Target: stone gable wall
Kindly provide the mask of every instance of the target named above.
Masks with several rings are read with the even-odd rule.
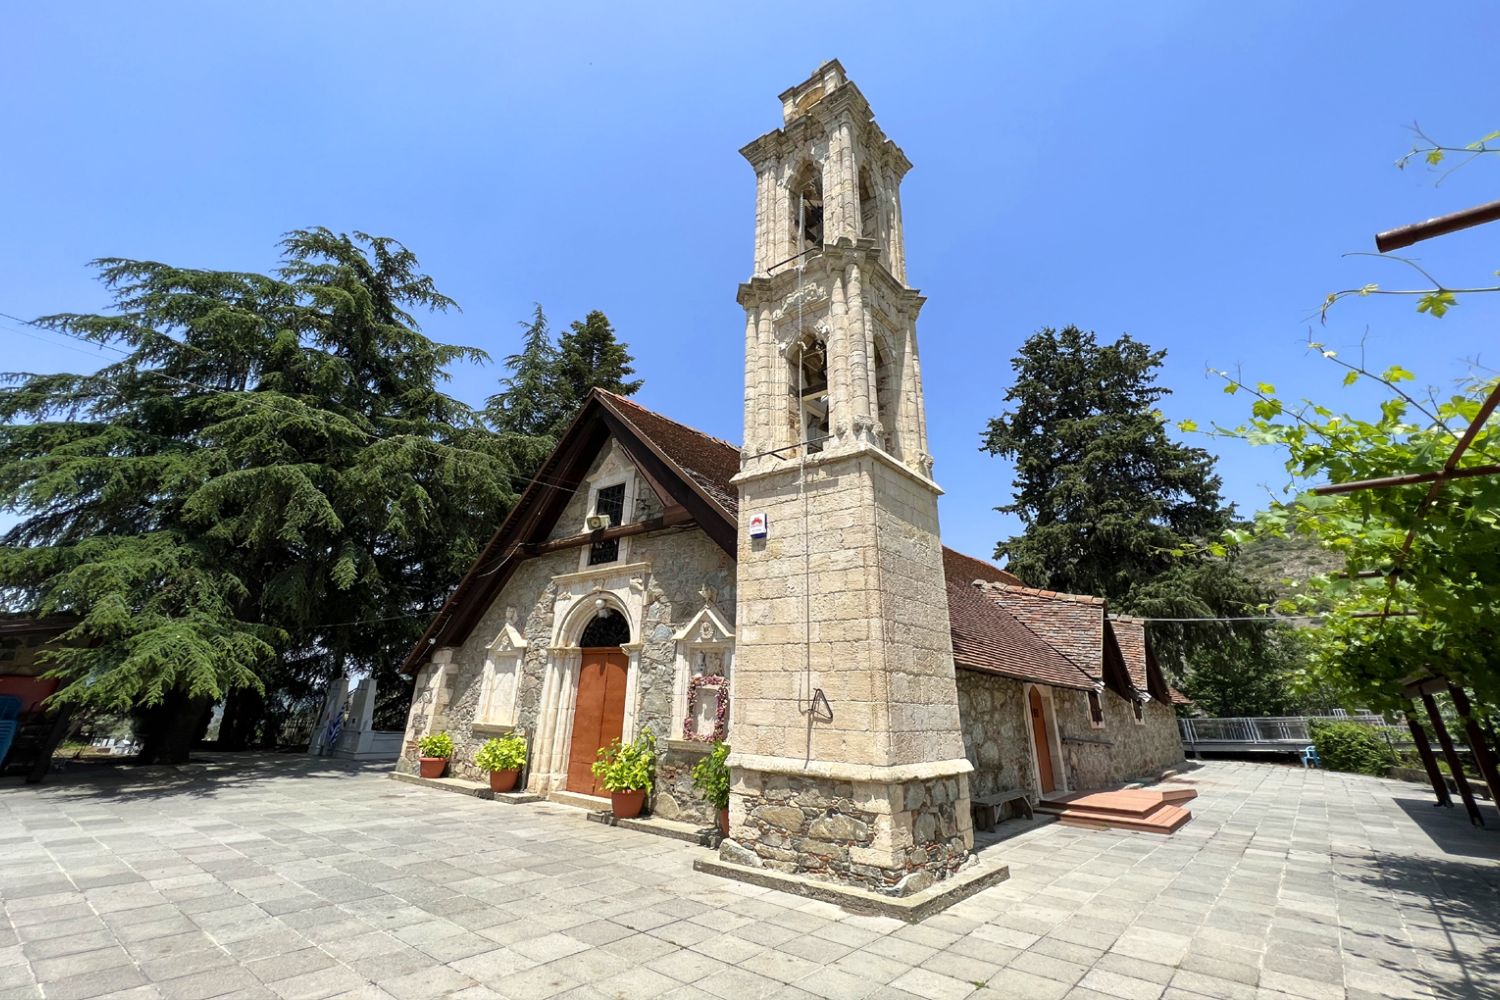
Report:
[[[700,591],[706,585],[717,591],[717,607],[732,622],[736,598],[735,562],[698,529],[671,529],[630,537],[624,561],[650,563],[642,619],[632,639],[641,643],[636,676],[637,728],[649,726],[656,735],[662,759],[658,797],[673,819],[711,821],[711,813],[696,797],[687,774],[698,755],[671,749],[666,743],[675,730],[676,632],[704,607]],[[516,695],[516,725],[535,741],[554,632],[555,577],[579,572],[580,548],[569,548],[521,562],[467,639],[453,650],[446,686],[446,703],[433,727],[449,731],[456,745],[448,774],[482,781],[486,775],[472,766],[473,755],[494,732],[474,731],[475,718],[482,695],[486,648],[505,625],[507,607],[516,609],[516,624],[528,643],[521,659]],[[553,535],[574,535],[587,512],[588,490],[582,487],[568,504]],[[639,477],[634,521],[660,513],[661,503]],[[594,461],[592,474],[625,456],[612,444]],[[408,741],[425,734],[427,727],[415,717],[408,731]],[[409,755],[398,762],[398,771],[415,772],[415,760]],[[418,691],[433,667],[425,666],[418,680]]]

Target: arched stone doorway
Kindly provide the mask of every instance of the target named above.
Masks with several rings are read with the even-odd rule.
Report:
[[[569,791],[590,795],[605,794],[590,770],[600,749],[623,735],[629,681],[629,657],[621,647],[630,642],[629,623],[619,611],[607,606],[595,612],[580,634],[578,642],[581,654],[575,693],[572,731],[568,756],[566,787]]]

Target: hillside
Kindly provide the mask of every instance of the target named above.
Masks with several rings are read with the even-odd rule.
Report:
[[[1237,567],[1252,579],[1269,586],[1280,599],[1299,594],[1309,577],[1337,570],[1342,567],[1342,559],[1336,554],[1323,549],[1306,537],[1286,537],[1258,536],[1239,548]]]

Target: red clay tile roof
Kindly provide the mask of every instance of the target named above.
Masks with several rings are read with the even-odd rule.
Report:
[[[982,589],[989,599],[1013,615],[1045,641],[1059,650],[1077,667],[1096,682],[1104,679],[1104,623],[1105,601],[1100,598],[1062,593],[1000,583],[987,583]]]
[[[1146,644],[1144,624],[1138,620],[1120,617],[1115,617],[1109,621],[1109,626],[1114,633],[1133,686],[1140,691],[1148,691],[1148,677]]]
[[[615,409],[637,429],[643,437],[651,441],[664,452],[706,493],[721,505],[732,521],[738,518],[738,490],[730,482],[740,469],[740,450],[738,446],[667,418],[625,397],[602,390],[594,390],[615,404]]]
[[[1094,682],[1069,659],[972,584],[950,574],[947,579],[950,625],[955,665],[962,668],[1060,687],[1088,690]]]
[[[949,582],[960,581],[971,584],[977,580],[990,582],[1020,585],[1021,581],[1012,574],[984,560],[963,554],[945,546],[943,550],[944,572]]]

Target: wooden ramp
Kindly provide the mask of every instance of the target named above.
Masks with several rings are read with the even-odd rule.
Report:
[[[1037,804],[1036,811],[1054,814],[1063,824],[1100,829],[1123,829],[1170,835],[1191,819],[1191,814],[1182,804],[1196,797],[1196,791],[1189,788],[1162,788],[1158,789],[1126,789],[1114,791],[1080,792],[1047,796]]]

